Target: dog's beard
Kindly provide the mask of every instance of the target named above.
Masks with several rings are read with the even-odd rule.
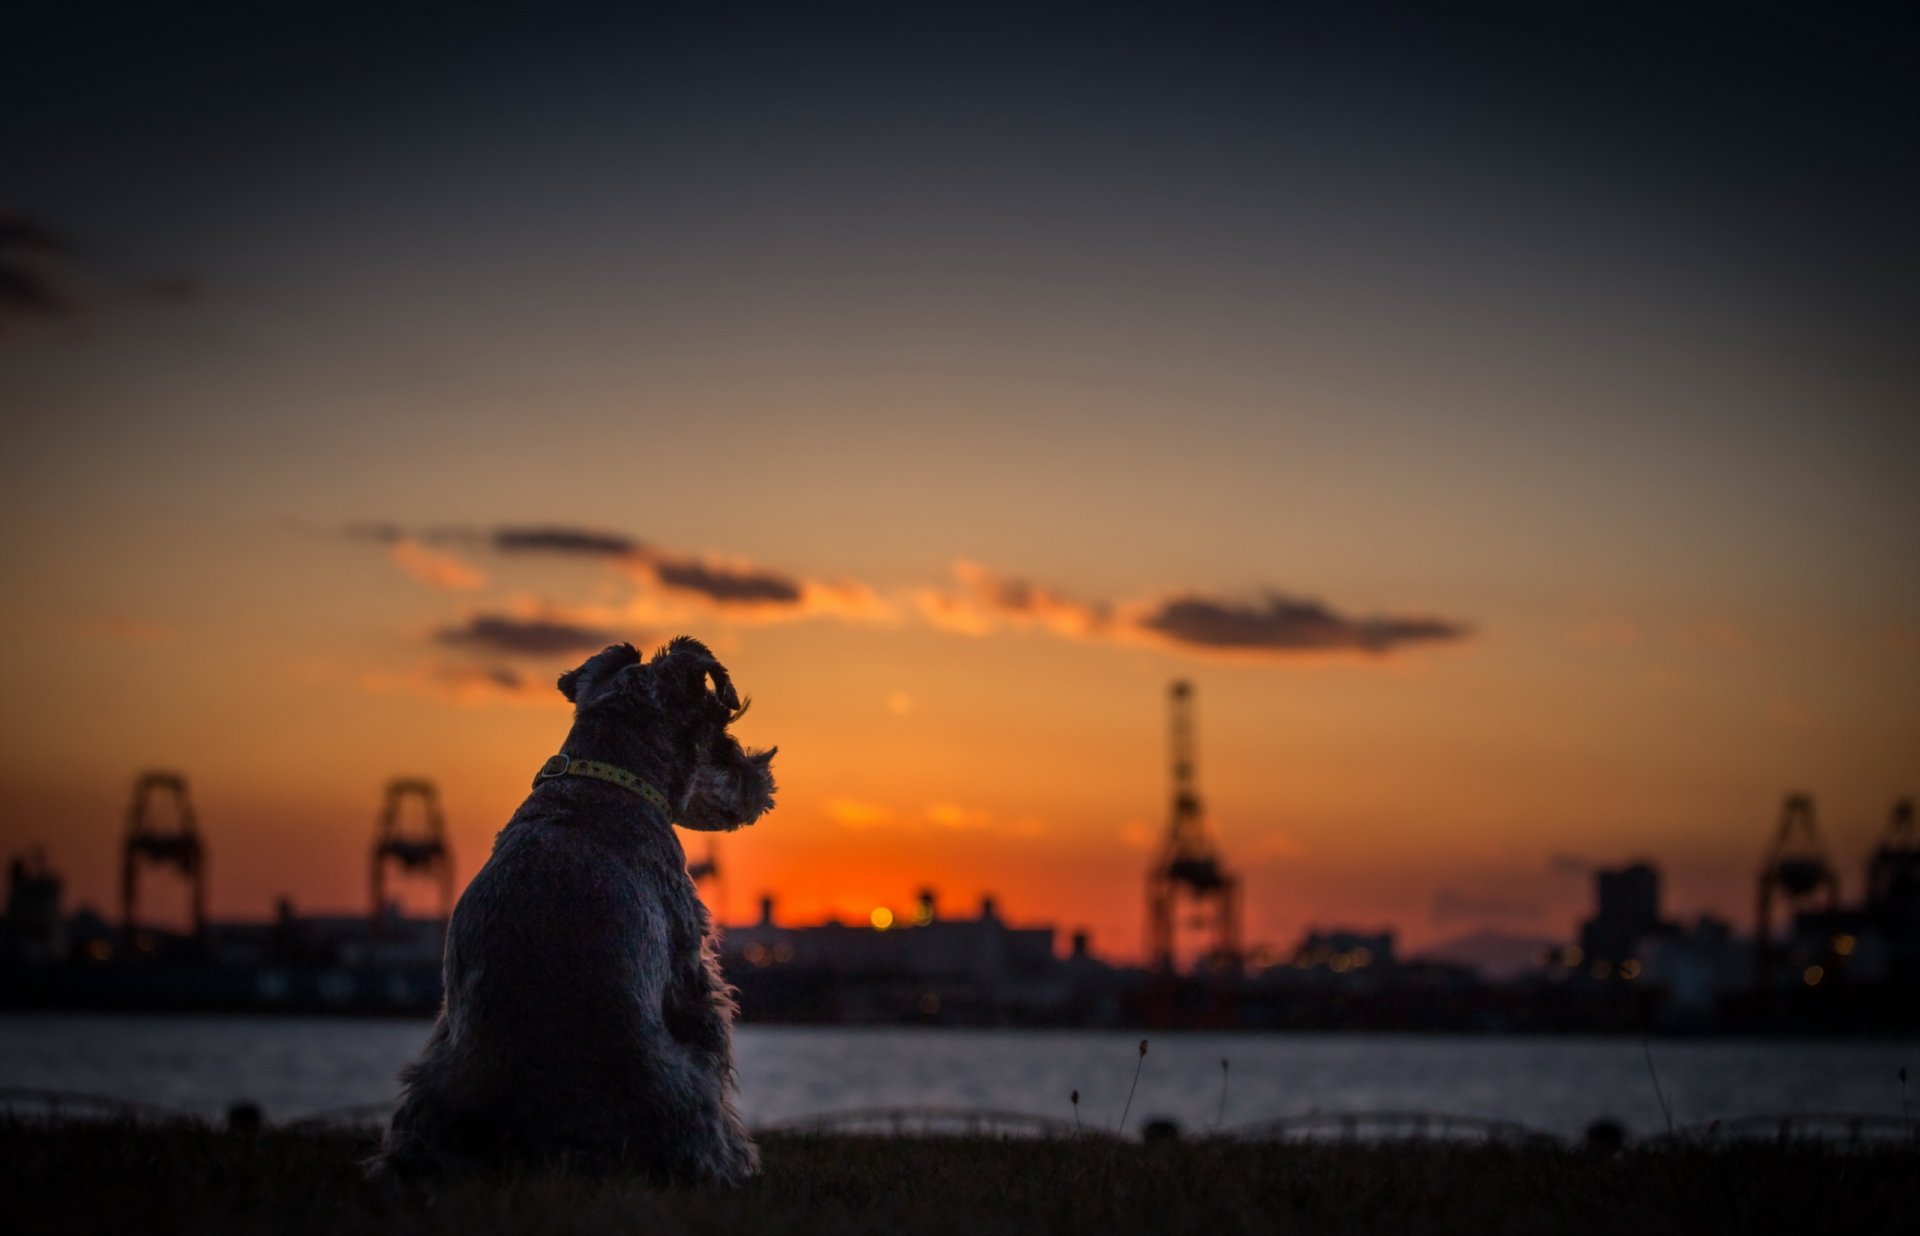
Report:
[[[752,824],[773,806],[775,787],[770,767],[775,750],[758,753],[739,751],[738,757],[726,761],[701,764],[693,777],[678,821],[683,827],[705,831],[728,831]]]

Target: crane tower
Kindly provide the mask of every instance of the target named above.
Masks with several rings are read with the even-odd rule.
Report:
[[[1913,800],[1904,798],[1895,804],[1887,830],[1868,863],[1866,911],[1877,921],[1884,936],[1895,944],[1894,969],[1905,974],[1909,982],[1920,975],[1920,838],[1916,838]]]
[[[1763,991],[1771,986],[1776,953],[1773,941],[1773,908],[1776,898],[1782,899],[1791,912],[1809,908],[1824,893],[1823,909],[1830,912],[1837,909],[1839,893],[1836,874],[1828,860],[1816,825],[1812,796],[1800,792],[1786,797],[1775,837],[1758,876],[1755,938],[1757,983]]]
[[[371,926],[374,937],[382,936],[386,918],[386,868],[391,862],[403,871],[438,876],[441,920],[450,918],[453,898],[453,868],[435,783],[425,779],[399,778],[388,784],[371,855]],[[399,824],[403,805],[409,798],[420,801],[424,832],[414,835],[404,835]]]
[[[1227,872],[1209,833],[1197,787],[1193,725],[1193,688],[1187,681],[1175,681],[1170,690],[1171,719],[1172,801],[1168,832],[1147,878],[1148,948],[1149,963],[1162,972],[1171,972],[1175,964],[1176,941],[1183,904],[1190,913],[1187,923],[1205,933],[1209,941],[1204,957],[1205,964],[1218,971],[1236,971],[1240,963],[1239,885],[1236,877]]]
[[[1913,801],[1903,798],[1894,805],[1887,830],[1869,862],[1867,899],[1869,908],[1876,909],[1902,906],[1910,914],[1920,899],[1920,838],[1916,837]]]
[[[174,867],[190,884],[192,934],[196,941],[205,939],[206,852],[188,796],[186,778],[175,772],[147,771],[136,778],[123,851],[121,894],[122,937],[129,951],[136,945],[139,868],[143,863]],[[172,828],[161,828],[149,812],[155,797],[163,794],[172,800]]]

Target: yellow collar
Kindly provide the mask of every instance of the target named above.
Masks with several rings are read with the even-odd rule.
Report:
[[[607,763],[556,754],[544,763],[533,781],[535,788],[544,781],[568,775],[583,776],[609,782],[638,795],[653,804],[664,814],[671,818],[671,807],[665,795],[648,783],[626,770]]]

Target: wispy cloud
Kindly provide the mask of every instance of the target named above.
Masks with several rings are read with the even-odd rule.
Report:
[[[24,215],[0,209],[0,333],[4,333],[8,318],[50,318],[65,315],[72,307],[69,296],[60,289],[58,267],[70,250],[65,239],[45,225]]]
[[[1383,654],[1405,645],[1460,640],[1468,634],[1466,626],[1430,617],[1354,616],[1344,615],[1316,601],[1294,599],[1279,593],[1269,593],[1262,603],[1236,603],[1186,594],[1166,600],[1138,620],[1141,628],[1162,635],[1175,644],[1211,650],[1286,653],[1344,651]]]
[[[1568,851],[1555,851],[1548,856],[1547,864],[1550,871],[1560,874],[1584,877],[1589,876],[1600,866],[1598,862],[1588,857]]]
[[[567,707],[564,697],[556,690],[551,679],[529,675],[505,665],[439,661],[431,661],[396,669],[367,669],[352,677],[357,688],[376,695],[403,694],[419,696],[464,707],[479,708],[505,706],[557,709]]]
[[[389,556],[396,565],[418,581],[438,589],[452,591],[476,590],[486,586],[487,575],[457,556],[429,548],[409,538],[399,537],[389,542]]]
[[[1029,838],[1043,834],[1046,828],[1040,820],[1026,817],[1002,820],[984,807],[970,806],[948,800],[929,802],[917,811],[901,810],[886,804],[839,796],[824,800],[821,810],[827,819],[842,828],[854,831],[886,830],[906,834],[924,835],[933,830],[948,832],[988,832],[1009,838]]]
[[[845,797],[835,797],[827,800],[823,805],[824,812],[829,819],[841,827],[856,830],[863,830],[886,826],[894,822],[896,814],[892,809],[886,806]]]
[[[632,623],[661,627],[708,619],[741,624],[774,623],[822,617],[848,622],[894,623],[907,613],[941,630],[977,637],[1005,629],[1041,631],[1065,639],[1142,647],[1200,656],[1280,660],[1332,653],[1378,657],[1410,647],[1463,641],[1471,632],[1461,621],[1419,614],[1354,615],[1274,588],[1243,600],[1188,592],[1125,602],[1089,601],[963,558],[953,563],[948,584],[884,592],[858,579],[814,580],[741,558],[690,554],[661,548],[620,532],[573,525],[501,525],[488,530],[445,528],[411,532],[389,522],[350,525],[347,535],[388,545],[395,561],[434,587],[482,587],[486,577],[463,558],[428,548],[426,543],[463,543],[506,555],[546,555],[599,562],[633,582],[636,592],[613,616],[593,623],[598,639],[613,625]],[[470,642],[516,653],[578,648],[560,627],[581,625],[542,616],[526,633],[502,625],[441,631],[441,642]]]
[[[1001,626],[1044,629],[1069,638],[1086,638],[1109,634],[1114,619],[1108,606],[1079,601],[1021,578],[998,573],[972,560],[958,559],[950,566],[955,584],[948,588],[923,588],[915,594],[920,613],[937,628],[964,634],[984,635]]]
[[[798,606],[806,595],[803,582],[783,573],[746,562],[680,555],[649,548],[640,548],[618,559],[623,568],[638,582],[696,596],[718,607],[789,608]]]
[[[1464,624],[1425,616],[1348,616],[1316,601],[1295,599],[1273,590],[1258,602],[1234,601],[1187,593],[1153,600],[1125,603],[1085,602],[1023,579],[1000,574],[967,559],[953,563],[954,585],[943,589],[922,589],[915,595],[920,612],[932,625],[965,634],[983,635],[1003,626],[1039,629],[1067,638],[1150,645],[1186,652],[1283,657],[1308,653],[1353,652],[1377,656],[1411,644],[1458,641],[1470,633]]]
[[[546,656],[595,651],[621,639],[611,630],[544,617],[527,617],[498,613],[477,613],[469,616],[461,625],[440,628],[433,635],[439,644],[512,656]]]
[[[429,564],[429,544],[475,547],[508,556],[544,556],[600,562],[636,584],[643,594],[692,602],[701,607],[700,614],[741,622],[779,622],[823,616],[850,622],[888,622],[897,619],[898,608],[871,586],[857,579],[811,580],[743,559],[686,553],[655,546],[620,532],[575,525],[503,525],[484,530],[468,527],[441,527],[414,531],[387,521],[362,521],[342,529],[347,537],[389,545],[398,562],[403,552],[426,580],[442,587],[474,586],[453,581],[485,578],[476,567],[447,553]],[[650,622],[669,612],[643,598],[634,607],[634,616]]]
[[[192,276],[177,273],[156,277],[131,277],[103,271],[79,260],[81,251],[69,235],[27,214],[0,205],[0,340],[7,335],[10,323],[81,319],[115,303],[184,305],[198,298],[202,288]]]
[[[928,823],[940,828],[957,831],[975,831],[991,827],[994,821],[992,814],[983,808],[969,808],[952,801],[941,801],[928,804],[925,809],[924,817]]]
[[[491,530],[490,539],[494,549],[509,553],[541,553],[585,557],[625,557],[641,552],[641,543],[622,534],[571,526],[547,525],[543,526],[501,526]]]

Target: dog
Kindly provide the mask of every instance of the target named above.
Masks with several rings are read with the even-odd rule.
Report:
[[[672,826],[728,831],[754,822],[773,806],[772,750],[745,750],[727,729],[745,710],[723,666],[700,641],[682,635],[645,662],[630,644],[611,645],[557,681],[576,712],[561,752],[542,765],[529,795],[497,837],[492,854],[460,898],[450,920],[443,961],[444,1002],[423,1053],[402,1074],[403,1094],[369,1170],[376,1179],[426,1181],[457,1172],[545,1165],[596,1174],[634,1171],[661,1181],[738,1183],[758,1172],[757,1150],[735,1107],[730,1028],[737,1008],[718,964],[716,939]]]

